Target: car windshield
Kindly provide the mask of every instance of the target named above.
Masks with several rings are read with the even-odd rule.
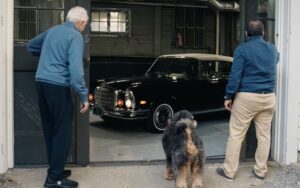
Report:
[[[159,58],[152,67],[148,70],[147,74],[150,76],[159,77],[164,77],[174,79],[190,79],[194,78],[197,73],[196,71],[197,69],[197,61],[193,59],[170,58]]]

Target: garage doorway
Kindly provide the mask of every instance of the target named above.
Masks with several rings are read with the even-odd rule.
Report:
[[[162,133],[156,134],[150,132],[146,130],[147,120],[138,120],[134,121],[111,119],[103,118],[99,117],[103,114],[97,112],[95,104],[93,111],[90,111],[90,162],[104,162],[137,161],[160,161],[164,160],[164,154],[161,143]],[[206,155],[208,159],[223,159],[225,154],[225,148],[228,136],[228,125],[229,113],[223,111],[209,114],[194,115],[199,124],[196,131],[203,140],[205,144]],[[125,58],[91,58],[91,80],[95,80],[97,76],[94,70],[102,70],[100,75],[113,74],[118,74],[106,76],[109,77],[114,77],[116,80],[110,79],[112,83],[118,83],[125,82],[128,78],[122,78],[117,80],[118,76],[117,75],[123,73],[116,73],[116,67],[125,66],[119,69],[129,74],[132,66],[136,68],[134,71],[135,75],[126,75],[133,79],[137,79],[143,76],[152,63],[154,59],[144,58]],[[214,95],[219,99],[217,103],[223,104],[223,91],[225,87],[225,83],[222,85],[222,80],[212,82],[203,78],[203,83],[207,85],[205,88],[215,92]],[[230,66],[223,66],[223,62],[219,62],[219,69],[227,72],[218,72],[224,76],[229,73],[231,62],[224,62]],[[198,81],[184,82],[178,80],[177,84],[183,83],[190,88],[195,88]],[[204,65],[212,71],[215,71],[215,66],[210,62],[199,62],[199,65]],[[101,86],[104,82],[99,79],[97,86]],[[203,96],[206,100],[211,99],[207,96]],[[145,67],[140,69],[140,73],[136,67]],[[220,85],[221,90],[217,89],[217,85]],[[193,60],[190,65],[195,65]],[[198,65],[198,61],[195,61],[196,65]],[[204,72],[205,67],[201,67]],[[215,94],[219,91],[219,95]],[[211,106],[212,104],[204,104]],[[206,95],[211,95],[211,92]],[[201,93],[207,93],[203,91]],[[184,87],[179,88],[184,89]]]
[[[150,3],[126,3],[110,1],[104,1],[100,3],[92,0],[91,13],[91,20],[95,16],[94,22],[91,29],[91,65],[90,75],[92,92],[95,87],[95,81],[107,78],[117,78],[142,75],[158,55],[190,52],[199,53],[216,53],[216,44],[221,47],[217,50],[221,54],[232,55],[235,48],[239,43],[244,41],[244,35],[245,23],[254,18],[262,19],[266,26],[267,32],[266,39],[274,43],[274,24],[275,0],[262,0],[252,1],[248,0],[239,2],[241,12],[229,11],[224,12],[201,2],[192,5],[172,6],[165,6],[158,3],[154,5]],[[90,111],[90,140],[90,162],[133,161],[155,161],[164,159],[164,154],[161,145],[162,134],[155,134],[146,132],[142,121],[133,122],[125,121],[105,121]],[[199,124],[197,131],[203,140],[208,159],[224,159],[226,146],[228,136],[229,114],[225,112],[211,115],[195,116]],[[123,30],[119,28],[113,32],[109,32],[108,24],[102,29],[99,21],[103,16],[109,20],[112,12],[122,16],[127,21],[121,22],[124,26]],[[242,157],[253,157],[256,147],[255,131],[251,129],[248,134],[247,141],[241,152]],[[205,19],[196,24],[203,24],[203,30],[188,30],[185,24],[193,24],[186,23],[183,17],[191,17],[202,14]],[[204,34],[206,40],[200,41],[210,47],[197,49],[197,43],[190,42],[202,38],[189,38],[188,32],[200,33],[205,31],[209,33],[219,33],[218,37]],[[197,50],[187,49],[192,46]],[[95,70],[102,72],[101,74],[95,73]],[[101,34],[101,29],[107,31]],[[150,57],[153,61],[146,61]],[[215,42],[219,37],[219,43]],[[187,16],[187,12],[192,13]],[[182,41],[183,36],[186,40]],[[219,27],[216,26],[219,21]],[[204,25],[208,23],[212,25]]]
[[[120,77],[131,75],[136,76],[145,72],[157,56],[162,54],[192,52],[212,54],[216,52],[216,32],[217,14],[216,9],[208,9],[206,2],[197,2],[197,6],[182,5],[182,8],[176,9],[174,5],[165,6],[159,3],[155,4],[128,3],[112,0],[106,1],[88,0],[80,1],[67,0],[54,2],[64,2],[64,6],[55,5],[53,9],[48,7],[33,8],[33,5],[15,4],[15,17],[19,15],[20,21],[15,23],[15,35],[17,34],[25,18],[27,26],[21,36],[15,37],[14,54],[14,100],[16,105],[14,109],[15,151],[15,165],[42,164],[46,162],[46,157],[43,139],[40,127],[34,89],[34,74],[36,67],[37,59],[27,55],[26,45],[30,32],[48,27],[41,25],[32,29],[32,25],[37,24],[37,17],[33,17],[30,13],[42,12],[40,16],[61,16],[60,12],[78,4],[87,8],[91,14],[91,31],[84,35],[86,44],[91,46],[85,52],[85,72],[87,76],[87,82],[92,85],[96,79],[89,80],[89,73],[92,74],[95,69],[93,61],[106,65],[98,70],[105,72],[99,78],[109,78],[113,75]],[[154,134],[146,132],[140,122],[135,123],[121,122],[108,123],[91,113],[84,116],[76,114],[74,122],[76,128],[73,134],[73,145],[67,163],[86,164],[90,162],[113,161],[129,161],[162,160],[164,157],[161,146],[161,134]],[[225,151],[225,146],[228,135],[228,114],[210,117],[196,117],[199,125],[197,130],[202,137],[206,146],[207,155],[217,158],[223,158]],[[244,22],[239,20],[236,12],[220,12],[220,34],[219,53],[231,55],[238,42],[243,40]],[[264,20],[267,27],[267,36],[268,41],[274,41],[274,20],[275,5],[274,0],[246,0],[240,15],[240,20],[258,17]],[[100,20],[100,15],[110,17],[121,15],[114,18],[120,26],[115,28],[112,33],[108,32],[101,36],[96,30],[103,24]],[[182,14],[186,16],[205,15],[205,19],[199,22],[203,27],[192,31],[182,22],[182,16],[177,16]],[[193,43],[194,37],[186,41],[182,41],[182,34],[173,31],[183,31],[201,34],[205,28],[208,34],[199,39],[198,43]],[[255,144],[249,142],[246,147],[251,146],[249,151],[253,154]],[[109,67],[118,61],[122,59],[121,64],[115,64],[114,68]],[[117,31],[126,31],[119,35],[115,35]],[[186,12],[193,12],[194,15],[186,15]],[[196,48],[200,43],[207,45]],[[48,14],[49,10],[53,10],[53,14]],[[202,25],[208,22],[212,25]],[[79,105],[75,96],[74,101]],[[196,49],[187,49],[191,46]],[[22,38],[26,34],[27,39]],[[107,30],[108,25],[104,24]],[[93,15],[97,18],[92,19]],[[47,22],[43,24],[52,24]]]
[[[91,58],[90,65],[90,88],[92,93],[97,81],[101,82],[102,79],[113,78],[113,79],[143,75],[151,65],[156,57],[162,54],[187,53],[205,53],[214,54],[216,51],[216,38],[215,34],[208,34],[217,32],[217,18],[219,15],[220,26],[219,30],[221,39],[219,53],[226,55],[232,54],[235,47],[238,43],[237,39],[238,35],[237,26],[238,15],[236,11],[222,12],[218,12],[213,8],[209,8],[206,2],[197,2],[197,6],[187,5],[177,7],[175,6],[164,6],[159,3],[155,5],[139,3],[122,3],[119,1],[104,1],[100,3],[96,1],[92,1],[91,10],[91,40],[90,47]],[[90,112],[90,162],[133,161],[159,161],[164,160],[164,153],[161,144],[161,140],[162,134],[155,134],[145,131],[145,121],[139,121],[134,122],[126,121],[108,121],[104,120]],[[222,159],[225,155],[225,151],[228,135],[228,124],[229,118],[228,113],[223,112],[209,116],[203,115],[195,116],[199,124],[197,131],[204,141],[207,157],[213,159]],[[120,28],[113,28],[112,20],[124,26]],[[198,18],[197,22],[185,22],[184,17],[190,18],[186,20],[192,20]],[[196,29],[190,30],[188,25],[193,23]],[[223,95],[221,90],[221,103],[223,103]],[[197,38],[194,38],[192,33],[196,34]],[[181,37],[187,38],[181,42]],[[104,24],[98,20],[105,20]]]

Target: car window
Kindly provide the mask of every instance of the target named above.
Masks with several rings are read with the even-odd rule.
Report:
[[[205,63],[201,62],[198,62],[198,66],[197,77],[198,80],[207,80],[207,79],[209,75],[206,66],[205,68]]]
[[[227,78],[229,75],[231,70],[231,66],[233,64],[230,62],[219,62],[219,71],[221,74],[223,76]]]
[[[203,75],[202,73],[203,78],[208,79],[227,79],[229,75],[231,67],[231,63],[230,62],[220,61],[211,61],[207,62],[202,62],[203,66],[202,64],[204,70],[203,71]]]
[[[196,61],[192,59],[172,58],[159,58],[155,63],[150,69],[148,72],[149,75],[157,77],[165,77],[173,79],[186,79],[186,80],[195,78],[197,74],[197,61]]]

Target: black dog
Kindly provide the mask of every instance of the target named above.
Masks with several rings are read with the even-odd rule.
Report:
[[[202,186],[202,179],[204,163],[205,159],[204,148],[202,140],[196,135],[195,130],[197,123],[194,119],[193,115],[189,111],[183,110],[174,114],[174,116],[171,120],[169,125],[165,128],[164,134],[162,138],[162,144],[165,152],[166,158],[166,170],[165,179],[170,180],[175,179],[176,183],[176,188],[188,188],[187,177],[190,172],[191,173],[192,179],[192,188],[198,188]]]

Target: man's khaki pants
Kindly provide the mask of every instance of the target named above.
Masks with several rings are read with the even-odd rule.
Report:
[[[255,159],[256,163],[254,167],[254,170],[257,175],[264,177],[267,171],[267,161],[269,153],[270,147],[271,123],[274,111],[275,111],[275,93],[266,94],[262,94],[243,92],[239,92],[235,97],[231,111],[230,123],[229,128],[229,136],[227,144],[226,157],[224,163],[224,170],[225,174],[229,177],[234,178],[238,168],[241,146],[246,134],[252,120],[254,120],[256,131],[256,135],[258,142],[258,144],[255,155]]]

